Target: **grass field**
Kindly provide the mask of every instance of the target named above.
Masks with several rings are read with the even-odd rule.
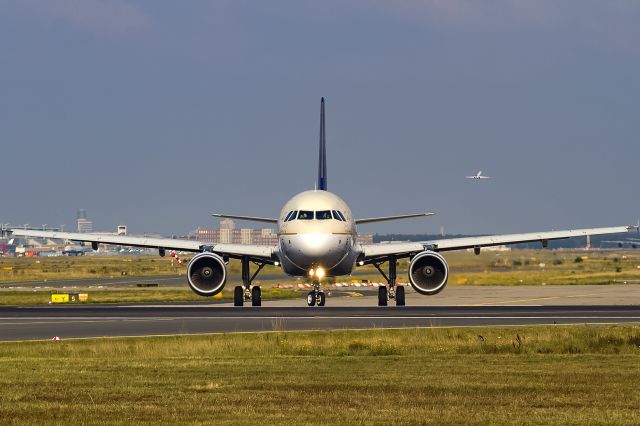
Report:
[[[517,250],[509,252],[496,252],[484,251],[478,257],[465,251],[444,253],[451,269],[450,284],[457,285],[471,284],[476,285],[563,284],[606,284],[631,280],[640,282],[640,251],[593,252],[552,250]],[[187,269],[171,259],[152,256],[83,256],[78,257],[26,258],[0,258],[0,283],[51,280],[84,279],[129,276],[185,275]],[[355,269],[359,278],[367,278],[374,281],[382,281],[381,277],[372,266]],[[405,280],[408,262],[405,258],[399,262],[398,273],[400,280]],[[239,261],[231,260],[228,266],[228,274],[240,274]],[[267,266],[260,274],[281,274],[279,267]]]
[[[499,423],[524,424],[570,423],[575,424],[640,424],[640,329],[636,327],[554,327],[538,328],[422,329],[249,334],[10,343],[0,343],[0,418],[3,424],[81,423],[86,424],[158,423],[185,424],[476,424]]]

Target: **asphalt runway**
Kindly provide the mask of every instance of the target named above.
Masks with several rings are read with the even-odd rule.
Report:
[[[135,304],[131,305],[79,305],[24,307],[0,307],[0,341],[51,339],[55,336],[65,339],[76,338],[165,335],[234,332],[384,328],[421,327],[507,326],[580,324],[601,325],[640,324],[640,306],[617,305],[581,306],[465,306],[348,307],[246,307],[240,308],[211,304],[166,304],[156,305]]]
[[[408,307],[377,307],[376,287],[327,289],[327,307],[306,307],[306,290],[300,292],[300,298],[262,302],[264,306],[236,308],[227,303],[211,301],[189,303],[57,305],[24,307],[0,307],[0,341],[49,339],[55,336],[65,339],[80,338],[238,332],[420,327],[508,326],[568,324],[640,324],[640,284],[617,284],[597,286],[572,285],[538,286],[450,286],[441,293],[432,297],[417,295],[410,287],[406,287]],[[131,285],[127,278],[121,285]],[[166,277],[169,282],[177,277]],[[164,277],[153,277],[157,281]]]

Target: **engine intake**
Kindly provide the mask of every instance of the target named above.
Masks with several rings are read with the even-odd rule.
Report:
[[[224,287],[226,280],[226,268],[223,259],[219,256],[213,253],[205,252],[194,256],[189,263],[187,274],[190,288],[197,294],[201,296],[213,296],[219,293]]]
[[[415,256],[411,261],[408,273],[410,282],[413,288],[419,293],[425,295],[433,295],[438,293],[443,290],[446,285],[448,277],[448,265],[443,256],[435,252],[429,251],[423,251]]]

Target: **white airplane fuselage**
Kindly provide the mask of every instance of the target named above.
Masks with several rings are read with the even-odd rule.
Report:
[[[360,251],[358,247],[356,226],[350,209],[342,199],[333,193],[323,190],[311,190],[297,194],[286,203],[282,209],[278,221],[277,230],[280,259],[283,271],[291,276],[308,276],[310,271],[321,268],[326,276],[337,276],[351,274]],[[297,212],[292,219],[287,220],[291,212]],[[329,218],[325,213],[331,212]],[[309,211],[313,215],[309,219]]]

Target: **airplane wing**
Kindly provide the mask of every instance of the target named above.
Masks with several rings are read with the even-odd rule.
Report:
[[[213,213],[212,216],[220,218],[227,218],[241,220],[261,222],[272,223],[277,223],[278,221],[277,219],[269,218],[257,217],[247,216],[233,215],[221,214]]]
[[[94,247],[99,244],[104,244],[128,246],[152,248],[163,250],[174,250],[196,252],[207,250],[234,258],[245,256],[262,260],[270,261],[277,247],[271,246],[236,244],[210,244],[197,241],[166,238],[155,238],[128,236],[108,235],[35,230],[27,229],[10,229],[2,231],[14,237],[27,237],[60,239],[76,241],[91,242]]]
[[[479,179],[488,179],[491,177],[487,176],[478,176]]]
[[[368,223],[385,221],[401,219],[421,217],[430,216],[436,214],[432,212],[424,212],[426,213],[409,214],[403,215],[389,216],[373,218],[360,219],[356,219],[355,222],[357,224],[363,224]]]
[[[380,243],[361,246],[365,259],[376,258],[394,255],[405,257],[427,249],[439,252],[479,247],[514,244],[539,241],[545,246],[548,241],[553,240],[582,236],[621,233],[636,229],[636,226],[619,226],[615,227],[580,229],[572,230],[539,232],[518,234],[512,234],[472,237],[465,237],[418,242],[392,243]]]

